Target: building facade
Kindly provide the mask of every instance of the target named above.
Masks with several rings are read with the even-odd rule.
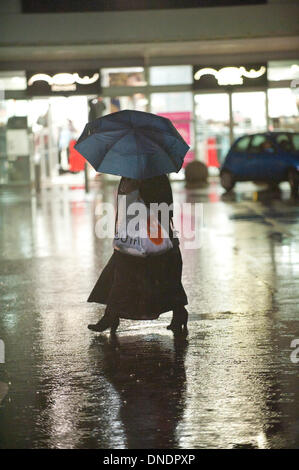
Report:
[[[299,1],[289,0],[204,2],[199,0],[188,3],[194,8],[169,8],[170,2],[160,2],[164,9],[146,9],[146,2],[139,2],[139,10],[107,11],[108,2],[89,2],[89,11],[72,11],[78,2],[40,2],[45,8],[36,8],[39,2],[1,1],[0,32],[0,184],[22,184],[34,177],[33,166],[37,161],[41,162],[43,181],[49,180],[69,166],[69,146],[78,136],[87,120],[122,109],[133,109],[153,112],[170,118],[191,147],[185,162],[197,158],[212,168],[219,168],[233,139],[245,133],[276,129],[299,130],[298,108],[299,62]],[[63,13],[59,4],[65,4]]]

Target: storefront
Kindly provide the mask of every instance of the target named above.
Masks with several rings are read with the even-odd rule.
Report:
[[[224,159],[229,147],[235,138],[247,133],[260,132],[279,129],[299,131],[299,120],[298,116],[299,96],[295,88],[291,88],[291,83],[299,73],[298,63],[290,62],[270,62],[266,64],[248,64],[244,66],[216,67],[196,67],[194,71],[195,83],[195,104],[196,126],[197,157],[209,166],[219,167]]]
[[[78,173],[84,169],[84,160],[79,161],[73,147],[75,142],[89,118],[89,110],[94,107],[91,102],[95,97],[99,96],[101,92],[99,71],[84,70],[82,71],[62,73],[63,72],[28,71],[0,73],[0,87],[4,89],[3,98],[0,102],[0,184],[19,185],[33,185],[37,175],[41,180],[43,185],[50,185],[61,175],[67,173]]]
[[[299,131],[298,107],[299,103],[298,87],[299,61],[279,61],[264,63],[225,66],[208,64],[192,65],[172,65],[107,68],[66,72],[62,70],[48,72],[43,70],[6,72],[0,72],[0,86],[4,91],[0,104],[0,184],[21,184],[32,181],[34,174],[33,168],[36,162],[40,162],[43,183],[50,183],[62,173],[72,171],[76,173],[83,169],[79,164],[73,166],[70,157],[70,142],[77,138],[88,120],[119,110],[130,109],[153,112],[169,118],[190,145],[185,164],[196,158],[204,162],[211,169],[217,169],[221,164],[232,141],[240,135],[251,132],[279,129]],[[177,177],[184,178],[183,169]],[[18,148],[14,147],[13,142],[18,142]]]

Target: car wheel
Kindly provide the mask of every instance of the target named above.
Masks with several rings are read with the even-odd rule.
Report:
[[[220,178],[221,184],[223,188],[227,191],[229,191],[233,188],[235,184],[235,180],[231,172],[227,170],[223,170],[221,173]]]
[[[296,197],[298,196],[299,178],[299,172],[293,168],[289,170],[288,175],[288,179],[290,186],[291,191],[291,195],[292,197]]]

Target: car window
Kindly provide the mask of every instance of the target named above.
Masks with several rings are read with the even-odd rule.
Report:
[[[250,145],[250,152],[259,153],[261,153],[267,151],[275,151],[275,148],[273,143],[267,136],[263,135],[259,135],[257,134],[252,137]]]
[[[244,137],[243,137],[235,144],[234,149],[235,151],[239,152],[243,152],[247,150],[249,142],[250,142],[250,136],[246,136]]]
[[[297,133],[295,134],[294,134],[290,136],[292,141],[294,151],[298,152],[299,150],[299,134]]]
[[[288,134],[284,133],[281,133],[276,136],[276,142],[280,150],[287,151],[292,151],[293,149],[293,145],[290,139]]]

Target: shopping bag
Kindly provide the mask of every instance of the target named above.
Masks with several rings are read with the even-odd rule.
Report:
[[[146,206],[140,195],[138,189],[124,196],[120,196],[126,199],[118,200],[118,209],[115,235],[113,243],[114,249],[130,255],[144,257],[152,255],[157,255],[165,252],[172,248],[174,248],[168,233],[159,221],[156,215],[151,209]],[[130,210],[130,208],[137,208],[137,214],[140,219],[136,219],[136,212]],[[134,220],[141,220],[134,226]],[[136,230],[132,231],[133,226]]]

